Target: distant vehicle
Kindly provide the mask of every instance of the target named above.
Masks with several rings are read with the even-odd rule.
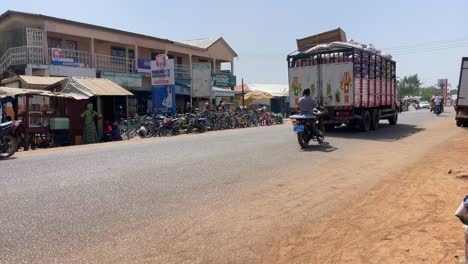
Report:
[[[428,101],[423,101],[419,103],[420,108],[422,109],[424,108],[429,109],[430,107],[430,105]]]
[[[462,60],[460,74],[459,85],[456,103],[455,105],[456,117],[455,116],[457,126],[462,127],[460,126],[468,127],[468,57],[464,57]]]
[[[304,89],[310,88],[312,94],[317,100],[319,104],[326,107],[329,114],[323,118],[326,130],[342,124],[346,124],[353,127],[358,127],[364,132],[378,129],[380,119],[387,119],[391,125],[396,125],[399,111],[397,100],[398,96],[396,86],[396,64],[389,55],[384,55],[375,49],[346,42],[333,42],[331,43],[318,45],[305,51],[290,54],[287,58],[288,62],[289,88],[290,94],[290,108],[297,113],[298,101]]]

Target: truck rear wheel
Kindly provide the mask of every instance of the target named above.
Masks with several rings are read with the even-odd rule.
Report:
[[[398,114],[395,112],[393,116],[389,118],[388,119],[390,125],[396,125],[397,123],[398,118]]]
[[[368,132],[370,130],[371,124],[371,116],[368,110],[364,110],[361,121],[360,125],[361,131],[366,132]]]
[[[463,123],[461,120],[456,120],[456,123],[457,127],[462,127]]]
[[[371,130],[377,130],[379,127],[379,122],[380,118],[379,111],[378,109],[373,109],[372,111],[371,118],[371,122],[370,126]]]

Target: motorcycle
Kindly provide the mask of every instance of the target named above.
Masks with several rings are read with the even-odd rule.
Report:
[[[298,142],[301,148],[308,148],[310,140],[318,142],[321,145],[324,141],[324,134],[320,127],[320,120],[322,116],[326,114],[326,109],[314,109],[313,114],[299,114],[290,116],[291,119],[293,119],[293,130],[297,135]]]
[[[0,159],[5,159],[10,157],[16,152],[18,148],[18,144],[17,140],[14,135],[14,130],[15,122],[11,121],[9,122],[1,123],[0,126]]]
[[[441,107],[439,106],[435,106],[434,108],[434,112],[438,117],[440,115],[441,111]]]
[[[206,132],[207,128],[207,118],[194,114],[190,114],[189,118],[187,132],[185,133],[190,133],[195,129],[200,133]]]

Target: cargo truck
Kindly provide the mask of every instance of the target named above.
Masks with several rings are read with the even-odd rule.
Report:
[[[327,129],[344,124],[356,127],[363,131],[375,130],[379,128],[379,121],[385,119],[392,125],[397,125],[398,115],[396,69],[396,64],[389,55],[384,55],[374,48],[347,42],[333,42],[331,43],[318,45],[310,49],[288,55],[288,68],[290,107],[292,112],[298,111],[298,102],[304,89],[309,88],[312,96],[316,98],[319,104],[326,107],[329,114],[324,119],[324,124]]]
[[[463,57],[461,65],[460,76],[458,88],[456,104],[455,103],[456,118],[455,116],[457,126],[462,127],[460,126],[468,127],[468,57]]]

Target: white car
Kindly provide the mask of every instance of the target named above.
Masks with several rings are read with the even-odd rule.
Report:
[[[423,101],[419,103],[419,105],[421,109],[425,108],[429,109],[430,105],[428,101]]]

